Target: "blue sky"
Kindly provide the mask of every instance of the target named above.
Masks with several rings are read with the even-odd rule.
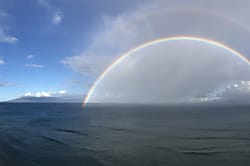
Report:
[[[65,57],[76,54],[85,50],[88,46],[93,35],[102,28],[102,15],[115,15],[121,11],[127,10],[132,3],[127,1],[123,2],[112,1],[112,3],[107,3],[101,0],[93,1],[73,0],[75,1],[49,0],[23,0],[25,1],[16,0],[6,1],[2,0],[0,3],[0,74],[0,101],[15,98],[29,92],[35,93],[45,91],[50,91],[57,92],[61,90],[65,90],[69,93],[76,94],[81,94],[84,96],[91,83],[92,77],[81,74],[72,70],[60,62]]]

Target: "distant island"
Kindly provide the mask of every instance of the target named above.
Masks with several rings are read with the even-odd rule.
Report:
[[[7,101],[5,102],[16,103],[82,103],[84,97],[80,98],[79,96],[74,96],[68,97],[70,96],[64,97],[38,97],[28,96],[24,96],[22,97],[21,97]]]

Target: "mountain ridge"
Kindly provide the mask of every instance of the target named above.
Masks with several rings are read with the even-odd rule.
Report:
[[[10,100],[4,102],[15,103],[81,103],[83,102],[83,98],[77,97],[38,97],[28,96],[25,96],[17,98]]]

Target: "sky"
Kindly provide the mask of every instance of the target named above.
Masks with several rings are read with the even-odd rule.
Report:
[[[209,39],[226,45],[236,50],[246,57],[250,55],[249,41],[250,37],[250,12],[249,8],[250,2],[246,0],[233,1],[223,0],[213,0],[209,1],[203,0],[157,0],[153,1],[145,0],[128,0],[124,1],[110,0],[95,0],[91,1],[83,0],[76,0],[72,1],[66,0],[14,0],[6,1],[0,0],[0,102],[22,96],[38,96],[82,95],[84,97],[99,75],[122,54],[144,43],[161,38],[176,36],[192,36]],[[207,44],[193,44],[187,41],[180,45],[184,49],[179,50],[178,42],[169,43],[153,49],[151,54],[146,55],[144,59],[131,58],[129,62],[121,64],[122,71],[127,71],[127,63],[140,61],[125,80],[121,77],[123,72],[116,73],[126,85],[118,85],[118,89],[127,89],[123,87],[132,87],[136,89],[142,86],[142,82],[146,78],[140,77],[134,82],[134,75],[142,76],[145,71],[152,73],[148,80],[155,80],[151,85],[161,82],[158,86],[166,93],[171,89],[178,99],[190,97],[188,100],[199,98],[199,101],[211,96],[215,98],[227,95],[226,98],[237,95],[237,99],[242,98],[246,99],[248,95],[248,81],[250,81],[246,76],[248,72],[248,66],[244,62],[240,68],[245,72],[237,71],[232,72],[232,64],[227,57],[232,57],[221,48],[215,53],[224,55],[214,55],[214,48]],[[162,67],[171,65],[169,58],[173,56],[180,67],[186,64],[187,59],[184,55],[190,49],[198,52],[190,59],[197,59],[198,53],[203,54],[203,58],[190,64],[190,73],[184,75],[190,80],[197,80],[188,82],[189,86],[185,84],[180,84],[175,72],[165,76]],[[187,93],[194,90],[197,85],[198,78],[191,72],[196,64],[203,64],[202,68],[207,73],[214,73],[216,69],[223,71],[226,63],[229,68],[219,76],[210,78],[217,82],[216,86],[205,85],[209,78],[203,78],[204,85],[193,97]],[[106,79],[106,90],[117,85],[117,81]],[[204,64],[207,58],[217,63],[217,68],[209,67]],[[138,96],[133,96],[134,101],[139,98],[145,102],[153,98],[143,99],[144,93],[138,91]],[[157,101],[161,101],[161,97],[171,101],[166,95],[159,95],[160,92],[154,95]],[[118,91],[113,88],[109,93],[115,93],[114,96],[120,96],[126,92]],[[104,93],[100,90],[94,94],[101,98]],[[238,87],[236,88],[224,88],[223,93],[216,93],[222,91],[219,87]],[[122,99],[118,98],[107,99],[108,102]],[[130,96],[121,100],[128,103]],[[176,89],[170,88],[170,84],[177,85]],[[159,68],[152,68],[152,64],[159,65]],[[144,85],[141,91],[145,91],[148,87]],[[179,97],[178,93],[188,95]],[[233,61],[241,63],[239,58]],[[218,81],[226,75],[224,81]],[[174,71],[180,68],[174,68],[170,69]],[[167,51],[171,52],[166,56]],[[171,80],[169,85],[167,80]],[[165,63],[161,64],[162,59]],[[183,89],[180,93],[179,89]]]
[[[104,3],[104,1],[90,1],[76,0],[72,1],[52,0],[23,0],[25,1],[13,0],[8,1],[0,0],[0,93],[0,101],[9,100],[27,94],[38,94],[42,92],[45,94],[59,93],[59,91],[64,91],[71,94],[78,94],[84,96],[91,83],[94,78],[82,74],[74,71],[61,62],[64,58],[80,53],[86,49],[95,34],[102,29],[102,23],[104,15],[116,15],[121,10],[125,10],[129,7],[125,2],[119,3],[114,1],[110,4]]]

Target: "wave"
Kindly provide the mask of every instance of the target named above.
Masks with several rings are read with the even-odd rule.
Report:
[[[90,134],[82,132],[76,130],[70,129],[65,129],[55,128],[57,129],[53,129],[56,131],[68,133],[80,135],[88,136]]]
[[[250,141],[250,138],[248,137],[222,137],[216,136],[213,136],[209,137],[178,137],[173,139],[186,139],[190,140],[188,139],[193,140],[241,140]]]
[[[40,136],[46,140],[48,140],[48,141],[62,145],[67,145],[61,140],[53,137],[47,136]]]
[[[226,152],[220,151],[179,151],[180,153],[190,155],[214,155],[224,153]]]

